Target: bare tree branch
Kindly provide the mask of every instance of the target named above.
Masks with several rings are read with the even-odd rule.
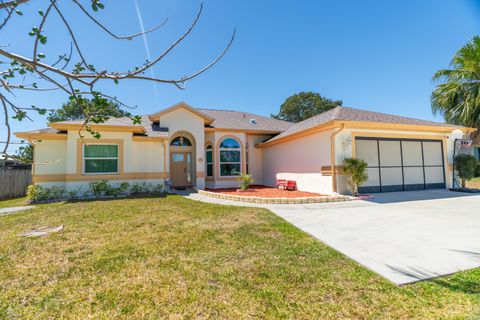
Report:
[[[119,36],[115,34],[106,27],[101,23],[94,17],[76,0],[72,0],[83,12],[83,13],[102,29],[114,38],[120,40],[131,40],[136,37],[144,35],[154,31],[160,28],[166,24],[168,20],[169,19],[165,19],[163,22],[156,26],[150,29],[146,30],[145,31],[133,34],[124,36]]]
[[[73,31],[68,23],[66,19],[55,3],[56,0],[51,0],[51,2],[54,7],[56,11],[59,15],[61,19],[66,27],[75,46],[78,53],[84,65],[87,66],[86,60],[85,59],[74,35]]]
[[[37,55],[38,43],[40,39],[41,34],[43,30],[43,27],[46,21],[51,9],[54,4],[54,2],[57,0],[53,0],[51,4],[49,5],[42,18],[42,20],[38,28],[38,32],[35,39],[33,51],[33,59],[35,63],[37,59]]]
[[[5,17],[3,21],[0,25],[0,30],[5,26],[12,16],[14,11],[14,9],[12,8],[7,8],[9,7],[5,8],[7,12],[7,16]],[[0,5],[4,4],[4,1],[2,0],[0,3]]]
[[[195,27],[200,18],[201,15],[203,10],[203,3],[202,3],[198,12],[193,22],[187,31],[181,36],[165,51],[155,59],[150,62],[147,62],[145,66],[139,69],[132,73],[132,75],[134,75],[142,73],[161,60],[167,55],[180,43],[188,36]]]
[[[9,115],[7,106],[4,99],[3,100],[3,95],[0,94],[0,100],[1,100],[4,112],[5,122],[5,126],[7,130],[7,134],[6,141],[4,148],[1,154],[4,155],[8,154],[7,153],[8,147],[10,143],[11,135],[11,128],[9,122]]]

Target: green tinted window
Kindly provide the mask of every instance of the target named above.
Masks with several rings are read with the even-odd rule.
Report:
[[[93,144],[91,145],[84,145],[84,173],[118,173],[118,145],[107,145]]]
[[[207,151],[206,154],[206,162],[208,163],[212,163],[212,157],[213,159],[212,152],[213,151]]]
[[[105,158],[118,157],[118,145],[85,145],[84,157],[87,158]]]
[[[221,164],[220,167],[220,172],[221,176],[233,176],[240,175],[241,171],[240,168],[240,164]]]
[[[106,159],[96,160],[98,159],[93,159],[91,160],[85,160],[85,173],[114,173],[118,172],[118,161],[119,160],[115,159],[110,160]]]
[[[220,150],[220,162],[240,162],[240,151],[226,151],[222,150],[221,152]]]

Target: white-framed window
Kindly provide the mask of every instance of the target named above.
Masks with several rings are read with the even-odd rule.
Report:
[[[118,144],[90,144],[88,145],[84,145],[83,154],[83,173],[88,174],[113,174],[119,172],[119,154],[118,150],[119,148]]]
[[[219,148],[220,172],[220,176],[237,176],[241,174],[241,148],[240,143],[236,140],[232,138],[226,138],[221,141]]]
[[[206,157],[205,155],[206,163],[206,176],[209,177],[213,177],[213,148],[210,144],[206,146]]]

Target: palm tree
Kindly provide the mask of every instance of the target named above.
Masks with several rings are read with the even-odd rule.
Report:
[[[435,73],[433,80],[439,82],[432,94],[431,99],[432,110],[434,114],[441,114],[447,122],[454,124],[478,128],[480,128],[480,36],[475,36],[472,40],[459,50],[454,56],[451,63],[451,69],[440,70]]]

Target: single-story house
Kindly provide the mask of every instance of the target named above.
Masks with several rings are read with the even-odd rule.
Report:
[[[142,123],[135,126],[130,118],[112,118],[101,124],[91,124],[92,129],[101,132],[101,138],[95,139],[84,131],[82,140],[79,133],[83,121],[63,121],[49,124],[49,128],[26,132],[17,132],[16,136],[34,143],[33,181],[37,184],[62,186],[69,190],[86,187],[89,182],[98,180],[159,183],[179,187],[213,188],[236,187],[239,173],[251,174],[257,184],[276,186],[276,179],[289,179],[297,181],[298,189],[325,194],[348,193],[348,187],[342,172],[342,164],[345,157],[363,158],[368,164],[368,180],[361,188],[361,192],[377,192],[451,187],[453,140],[470,135],[473,129],[453,125],[343,107],[338,107],[298,123],[291,123],[240,111],[204,109],[194,108],[183,102],[156,113],[142,117]]]

